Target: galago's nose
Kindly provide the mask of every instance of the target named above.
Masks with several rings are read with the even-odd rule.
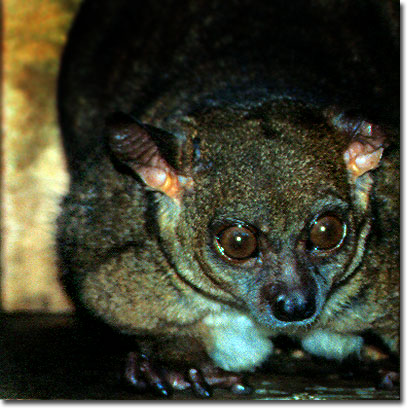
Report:
[[[316,308],[316,302],[314,294],[311,292],[299,289],[289,290],[279,287],[271,296],[270,305],[273,315],[279,320],[285,322],[303,321],[314,315]]]
[[[281,322],[290,322],[303,321],[312,317],[316,311],[316,293],[311,287],[300,287],[290,288],[284,284],[277,284],[271,285],[262,292],[262,296],[269,307],[274,317]]]

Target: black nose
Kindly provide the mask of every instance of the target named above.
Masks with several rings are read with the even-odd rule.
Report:
[[[305,291],[299,289],[291,290],[279,289],[271,296],[269,303],[270,302],[271,309],[273,314],[278,320],[286,322],[301,321],[310,318],[315,313],[316,305],[315,297],[313,292]]]

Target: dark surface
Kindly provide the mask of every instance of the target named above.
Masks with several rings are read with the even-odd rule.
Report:
[[[70,315],[58,315],[0,314],[1,322],[0,347],[0,399],[79,400],[154,400],[158,398],[149,394],[137,394],[120,383],[120,372],[124,348],[112,335],[101,332],[91,334],[85,329]],[[386,360],[376,363],[368,361],[357,366],[354,372],[338,364],[310,359],[299,351],[296,346],[289,346],[289,341],[276,344],[279,348],[266,369],[250,375],[249,382],[255,389],[252,395],[245,397],[238,396],[223,390],[215,390],[212,398],[218,400],[396,400],[400,397],[399,386],[390,390],[377,389],[377,368],[386,366]],[[174,393],[172,400],[191,400],[196,399],[189,391]]]

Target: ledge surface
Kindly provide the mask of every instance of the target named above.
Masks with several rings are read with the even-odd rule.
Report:
[[[12,400],[156,400],[157,398],[149,394],[138,394],[122,385],[119,380],[121,359],[124,353],[123,349],[112,335],[98,334],[80,325],[72,315],[21,314],[0,314],[0,399]],[[381,390],[376,388],[375,376],[377,367],[374,363],[361,364],[357,372],[348,370],[342,366],[331,362],[314,360],[303,354],[296,346],[289,349],[283,347],[279,348],[267,367],[249,376],[249,382],[254,388],[254,393],[248,397],[237,396],[227,391],[215,389],[212,399],[217,400],[400,400],[400,387],[395,387],[391,390]],[[175,393],[171,400],[193,400],[197,399],[188,391]]]

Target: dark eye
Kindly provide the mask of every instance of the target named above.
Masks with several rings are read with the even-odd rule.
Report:
[[[236,225],[224,228],[218,232],[215,238],[216,240],[217,250],[223,255],[231,259],[238,261],[243,261],[255,256],[258,248],[258,240],[255,232],[249,228],[240,225]]]
[[[310,247],[316,250],[322,251],[326,251],[334,249],[340,246],[345,238],[346,230],[346,225],[337,216],[331,215],[327,215],[320,217],[315,221],[311,227],[309,235]]]

